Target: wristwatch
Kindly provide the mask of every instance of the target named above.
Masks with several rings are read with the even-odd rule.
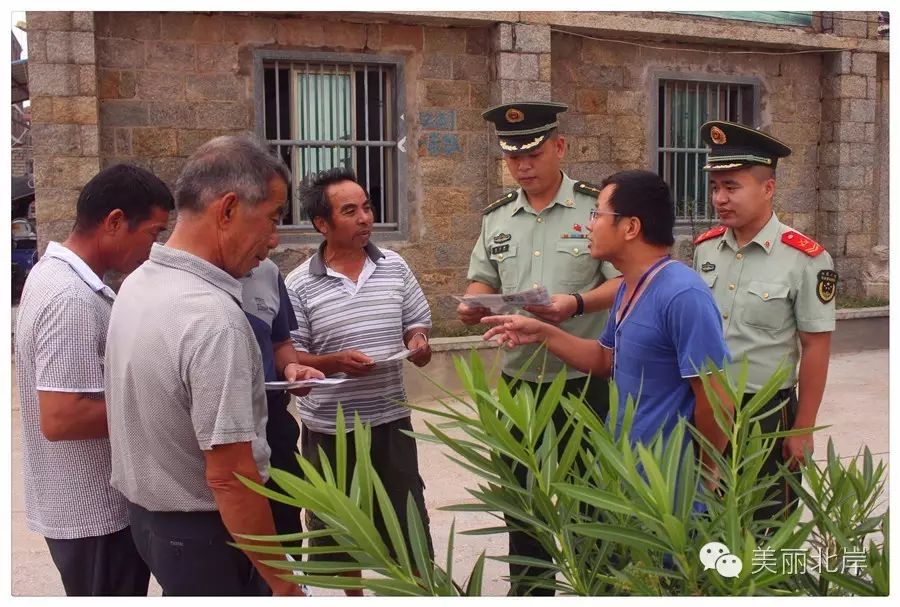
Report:
[[[575,292],[570,294],[576,299],[576,310],[572,317],[578,317],[584,315],[584,302],[582,297],[580,293]]]

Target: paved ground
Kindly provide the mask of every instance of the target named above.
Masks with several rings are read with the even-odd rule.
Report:
[[[816,453],[820,456],[825,453],[827,438],[832,437],[841,456],[851,457],[866,444],[880,458],[887,462],[889,445],[888,413],[889,409],[887,332],[888,322],[886,318],[840,322],[836,335],[827,388],[819,418],[821,423],[831,425],[816,438]],[[21,472],[21,432],[17,396],[14,389],[13,397],[12,510],[12,594],[20,596],[58,596],[63,594],[63,589],[43,539],[25,528]],[[436,554],[445,555],[450,524],[455,516],[457,531],[495,524],[493,518],[465,513],[449,513],[439,510],[442,506],[469,501],[465,487],[474,485],[473,476],[447,460],[440,448],[430,444],[420,444],[421,472],[427,485],[427,501],[431,519]],[[456,536],[454,572],[459,581],[468,573],[479,553],[484,550],[490,555],[505,554],[507,539],[503,536]],[[501,579],[506,569],[502,563],[488,560],[485,572],[485,592],[489,595],[505,595],[509,585]],[[413,416],[415,429],[425,431],[422,414]],[[424,384],[416,381],[416,390],[421,400],[427,400]],[[442,377],[448,374],[447,369],[435,368],[435,374]],[[159,595],[159,587],[153,582],[150,594]],[[317,595],[337,594],[318,590]]]

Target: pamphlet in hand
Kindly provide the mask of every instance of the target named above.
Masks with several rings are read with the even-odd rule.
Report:
[[[289,390],[299,388],[313,388],[317,386],[326,386],[339,384],[348,380],[348,378],[324,378],[322,379],[310,379],[295,381],[271,381],[265,382],[265,386],[266,390]]]
[[[465,296],[454,296],[455,299],[471,307],[481,307],[489,309],[493,313],[502,313],[526,306],[546,306],[551,304],[551,300],[545,286],[539,287],[515,293],[505,294],[485,294]]]
[[[393,355],[387,357],[379,358],[373,358],[373,364],[383,363],[387,362],[400,361],[407,358],[416,352],[416,350],[403,349],[399,352]]]

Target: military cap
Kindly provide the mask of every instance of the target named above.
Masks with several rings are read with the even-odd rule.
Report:
[[[568,110],[567,104],[552,102],[523,101],[495,106],[482,113],[482,117],[495,125],[501,149],[506,153],[514,154],[530,152],[542,144],[553,129],[559,126],[557,114]]]
[[[791,155],[791,149],[780,141],[763,132],[741,124],[722,121],[708,121],[699,128],[702,141],[711,148],[707,160],[707,164],[702,168],[706,171],[716,171],[731,170],[750,165],[761,165],[775,169],[778,159]]]

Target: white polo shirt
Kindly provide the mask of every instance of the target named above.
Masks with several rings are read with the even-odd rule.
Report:
[[[31,530],[52,539],[73,539],[103,535],[119,531],[129,524],[123,496],[110,486],[111,460],[109,440],[105,438],[48,442],[41,431],[37,391],[95,394],[99,399],[104,397],[104,360],[107,327],[115,295],[75,252],[55,242],[51,242],[42,258],[31,271],[24,287],[17,317],[15,359],[22,422],[23,472],[27,526]]]

